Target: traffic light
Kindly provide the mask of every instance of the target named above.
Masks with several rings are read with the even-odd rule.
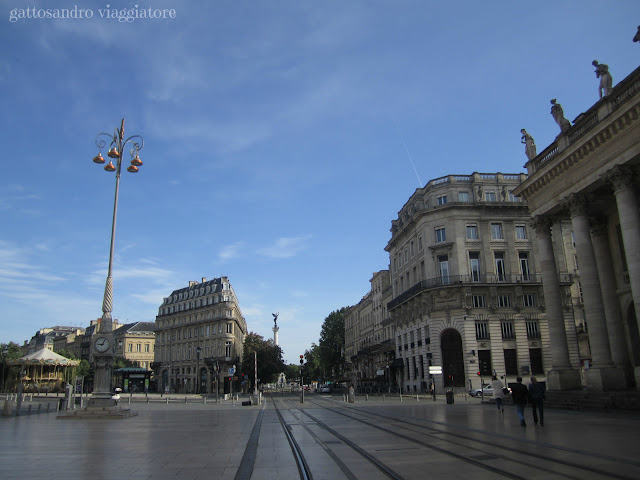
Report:
[[[300,365],[303,365],[304,362],[303,358],[304,360],[304,356],[302,355],[300,355]]]
[[[478,376],[481,376],[481,372],[479,370],[477,373]]]

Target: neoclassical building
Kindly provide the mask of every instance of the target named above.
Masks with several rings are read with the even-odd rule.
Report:
[[[572,389],[580,386],[580,378],[572,360],[572,332],[565,329],[562,286],[557,280],[558,259],[555,255],[556,230],[560,224],[569,222],[573,233],[579,282],[583,300],[584,315],[590,345],[591,361],[585,376],[587,388],[598,390],[617,390],[640,385],[640,338],[638,325],[640,301],[640,73],[639,67],[578,117],[548,147],[527,162],[528,178],[513,192],[525,199],[535,224],[550,335],[551,360],[548,375],[549,387],[555,389]]]
[[[228,278],[223,276],[209,281],[203,277],[201,282],[191,281],[188,286],[174,291],[165,299],[160,307],[156,318],[155,339],[155,359],[153,368],[160,391],[203,393],[214,393],[218,387],[220,393],[230,393],[234,374],[240,370],[247,327],[239,306],[238,300]]]
[[[536,256],[536,237],[532,234],[527,206],[513,192],[526,178],[525,174],[474,174],[470,175],[450,175],[432,180],[413,194],[392,223],[391,238],[385,249],[389,254],[392,298],[387,307],[395,332],[395,360],[400,366],[397,380],[405,392],[422,392],[433,379],[437,389],[453,387],[463,390],[477,387],[494,373],[512,383],[517,375],[534,374],[544,381],[546,371],[551,364],[551,332],[547,320],[540,262]],[[567,261],[573,258],[571,232],[565,223],[557,225],[558,238],[562,238],[562,258],[565,263],[555,270],[556,294],[559,304],[558,319],[566,328],[567,362],[579,373],[581,361],[571,287],[572,277]],[[429,374],[429,367],[441,367],[441,374]]]
[[[391,290],[389,270],[382,270],[374,273],[370,281],[371,286],[370,290],[357,305],[351,307],[345,315],[345,375],[355,387],[382,391],[389,388],[395,381],[394,353],[395,347],[394,325],[390,320],[386,306],[391,299]]]

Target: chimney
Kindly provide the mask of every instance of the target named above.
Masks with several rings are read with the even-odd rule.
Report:
[[[206,277],[202,277],[202,283],[204,283],[208,280],[207,279]]]

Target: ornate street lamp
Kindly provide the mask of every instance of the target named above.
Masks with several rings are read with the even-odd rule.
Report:
[[[116,402],[111,399],[111,378],[116,347],[112,324],[113,283],[112,276],[113,257],[120,176],[124,149],[128,143],[130,147],[131,163],[127,170],[132,173],[137,173],[142,163],[138,155],[145,142],[141,136],[135,135],[124,139],[124,119],[122,119],[120,128],[115,130],[113,135],[106,133],[99,133],[96,137],[96,145],[100,150],[97,156],[92,159],[96,164],[104,164],[106,160],[102,157],[101,150],[109,145],[108,157],[116,161],[116,166],[111,161],[103,168],[108,172],[116,171],[116,181],[108,271],[102,307],[103,314],[96,329],[92,346],[92,353],[95,365],[94,370],[94,392],[89,405],[97,407],[114,406]]]

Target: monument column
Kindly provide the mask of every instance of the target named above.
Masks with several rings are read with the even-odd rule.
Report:
[[[625,378],[632,374],[626,342],[620,307],[616,291],[616,281],[612,263],[610,246],[608,237],[607,222],[605,218],[592,219],[591,231],[594,250],[598,252],[595,258],[604,309],[612,359],[614,363],[625,371]],[[624,383],[628,385],[628,380]]]
[[[581,195],[572,194],[566,203],[570,211],[578,260],[578,267],[582,289],[586,320],[588,326],[592,365],[585,373],[588,388],[601,391],[623,389],[625,384],[623,371],[614,366],[612,359],[600,285],[590,230],[590,225],[587,213],[586,198]]]
[[[551,370],[547,372],[547,383],[550,390],[568,390],[581,388],[580,373],[572,367],[570,363],[560,287],[558,282],[558,278],[550,228],[552,222],[546,217],[535,217],[532,223],[538,242],[538,250],[545,301],[545,308],[549,331],[552,364]]]

